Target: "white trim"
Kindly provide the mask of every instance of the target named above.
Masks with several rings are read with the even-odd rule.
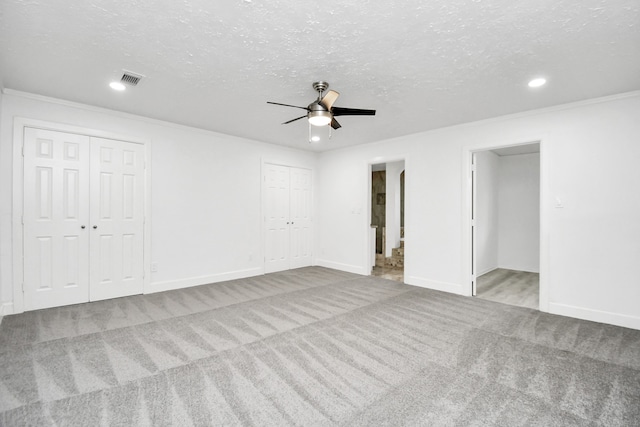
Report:
[[[23,163],[22,148],[24,141],[24,129],[28,127],[108,139],[123,141],[140,144],[145,147],[145,203],[144,210],[145,214],[144,233],[144,267],[143,294],[149,285],[151,276],[150,268],[151,250],[151,145],[150,140],[142,138],[127,136],[115,133],[65,124],[15,116],[13,124],[13,156],[12,229],[13,251],[12,255],[13,277],[13,313],[24,313],[24,305],[23,282],[24,277],[23,264],[23,227],[22,223],[23,209],[23,192],[24,188],[23,177]]]
[[[485,274],[489,273],[501,267],[490,267],[483,271],[476,272],[476,279],[480,277]]]
[[[13,306],[13,302],[5,302],[0,304],[0,319],[4,316],[14,314]]]
[[[407,284],[434,290],[447,292],[460,295],[463,295],[463,287],[460,283],[455,283],[443,282],[419,277],[415,276],[405,276],[405,283]]]
[[[366,276],[370,275],[370,272],[367,272],[366,269],[361,266],[357,265],[347,264],[321,259],[316,259],[315,265],[341,271],[349,272],[352,273]]]
[[[591,321],[603,323],[640,330],[640,317],[610,312],[591,309],[558,303],[549,303],[549,313],[571,317]]]
[[[226,281],[246,278],[261,275],[263,274],[263,268],[251,268],[249,269],[240,270],[205,276],[201,276],[189,278],[152,283],[145,290],[145,294],[181,289],[196,286]]]
[[[551,193],[551,187],[549,178],[550,174],[547,145],[548,138],[546,136],[540,139],[540,196],[539,200],[540,218],[540,241],[539,264],[539,311],[548,312],[550,308],[550,285],[551,281],[550,256],[550,251],[549,224],[552,212],[551,211],[552,207],[548,200]]]

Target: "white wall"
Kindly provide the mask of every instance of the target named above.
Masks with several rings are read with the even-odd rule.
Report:
[[[540,262],[539,254],[540,250],[540,157],[539,153],[505,156],[499,157],[498,210],[497,215],[499,227],[497,232],[498,240],[498,264],[500,268],[538,273]]]
[[[640,170],[637,166],[640,156],[640,92],[517,115],[407,136],[386,141],[322,153],[319,162],[321,186],[318,196],[318,215],[324,224],[316,242],[323,264],[366,274],[367,234],[368,227],[366,215],[353,207],[366,206],[368,163],[379,163],[388,159],[406,158],[406,228],[412,232],[406,235],[405,279],[408,283],[467,295],[470,283],[465,274],[468,259],[463,214],[467,203],[465,165],[468,151],[504,145],[541,140],[541,176],[543,192],[541,224],[546,258],[541,260],[541,308],[552,312],[640,329],[640,285],[636,271],[640,260]],[[563,201],[563,208],[554,208],[556,197]]]
[[[476,261],[477,277],[499,267],[498,259],[499,211],[499,165],[500,157],[490,151],[477,152],[475,161],[476,167],[476,248]]]
[[[0,296],[10,311],[13,298],[11,229],[12,217],[12,173],[13,121],[15,116],[71,125],[149,140],[151,145],[151,261],[158,263],[158,272],[152,274],[150,291],[174,288],[260,274],[263,270],[263,250],[261,228],[261,168],[262,160],[315,169],[315,154],[119,113],[12,92],[7,92],[2,99],[2,115],[0,125],[0,235],[2,242],[0,249]]]

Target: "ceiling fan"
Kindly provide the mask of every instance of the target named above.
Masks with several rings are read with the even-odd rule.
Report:
[[[374,116],[377,110],[348,108],[340,107],[332,107],[339,95],[336,91],[330,90],[323,96],[324,91],[328,89],[329,83],[322,81],[312,83],[313,88],[318,92],[318,98],[306,107],[292,105],[273,102],[268,101],[267,103],[271,104],[303,109],[307,111],[307,114],[282,123],[287,124],[301,119],[307,117],[310,124],[316,126],[324,126],[330,124],[333,129],[337,129],[342,127],[334,117],[339,116],[356,115],[363,116]]]

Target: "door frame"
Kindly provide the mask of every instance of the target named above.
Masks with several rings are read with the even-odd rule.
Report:
[[[260,179],[260,230],[261,238],[260,257],[261,273],[266,275],[266,234],[267,232],[265,223],[266,217],[266,196],[265,181],[266,165],[268,164],[292,168],[305,169],[311,171],[311,244],[311,266],[316,266],[315,235],[316,230],[315,223],[315,171],[313,166],[306,164],[295,164],[290,162],[268,158],[261,158]]]
[[[24,185],[23,145],[24,141],[24,131],[27,127],[115,140],[144,145],[145,164],[144,181],[144,244],[143,264],[144,268],[143,285],[143,293],[146,293],[149,288],[151,273],[150,269],[151,239],[151,147],[150,140],[118,134],[111,132],[46,121],[21,117],[15,117],[13,124],[13,167],[12,200],[12,238],[13,242],[12,261],[13,295],[13,309],[11,314],[24,313],[24,291],[23,287],[24,275],[24,237],[22,219],[23,215]]]
[[[463,242],[462,249],[462,276],[463,280],[462,289],[462,295],[473,296],[473,264],[475,260],[472,226],[472,215],[474,192],[472,176],[473,170],[473,155],[478,152],[502,148],[540,143],[540,241],[539,306],[539,311],[549,312],[549,248],[548,223],[550,206],[547,201],[549,192],[547,150],[547,134],[537,137],[529,138],[518,141],[493,142],[464,146],[462,150],[462,182],[463,186],[462,197],[462,238]]]
[[[363,274],[368,276],[372,274],[373,268],[375,265],[375,257],[371,258],[371,249],[375,247],[375,241],[372,237],[371,228],[372,194],[372,165],[377,164],[388,163],[404,161],[405,183],[405,219],[404,217],[405,228],[411,215],[410,204],[407,197],[407,172],[410,161],[409,156],[402,154],[403,155],[381,156],[377,156],[366,160],[364,166],[366,169],[367,178],[366,182],[367,188],[366,193],[366,215],[363,215],[364,223],[364,230],[366,234],[364,251],[365,255],[364,270]],[[405,256],[404,265],[404,275],[406,284],[407,270],[407,266],[410,262]],[[405,252],[408,245],[408,241],[405,234],[404,246],[405,244]]]

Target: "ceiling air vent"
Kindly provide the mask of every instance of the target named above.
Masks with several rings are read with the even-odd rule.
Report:
[[[123,74],[121,78],[121,82],[127,85],[132,86],[136,86],[144,76],[140,74],[135,73],[125,70],[123,70]]]

